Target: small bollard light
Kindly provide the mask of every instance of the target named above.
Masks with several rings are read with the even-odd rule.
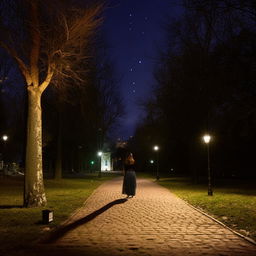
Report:
[[[53,211],[49,210],[42,210],[42,220],[43,224],[48,224],[53,221]]]

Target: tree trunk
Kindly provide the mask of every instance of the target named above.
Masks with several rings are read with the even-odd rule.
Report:
[[[28,107],[27,130],[27,136],[26,155],[25,178],[25,184],[24,207],[33,207],[44,206],[47,202],[44,190],[43,176],[42,159],[42,128],[41,105],[41,92],[38,88],[34,89],[30,88],[28,91]]]
[[[59,119],[58,126],[59,124],[58,131],[57,148],[57,154],[55,164],[55,179],[61,179],[62,177],[62,124],[61,111],[59,111]]]

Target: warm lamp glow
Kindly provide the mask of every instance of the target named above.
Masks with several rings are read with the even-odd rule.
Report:
[[[155,145],[153,149],[156,151],[160,150],[159,149],[159,148],[156,144],[156,147]]]
[[[203,136],[203,139],[206,144],[208,144],[210,142],[211,138],[211,136],[207,134]]]
[[[8,136],[7,135],[3,135],[2,138],[5,142],[6,141],[8,140]]]

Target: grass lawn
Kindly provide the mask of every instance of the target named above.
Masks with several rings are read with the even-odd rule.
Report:
[[[32,246],[39,238],[65,220],[73,211],[82,206],[83,203],[96,188],[105,181],[116,176],[117,175],[103,175],[100,179],[95,176],[89,176],[84,178],[74,179],[62,179],[61,181],[49,180],[51,179],[45,180],[45,186],[48,203],[47,207],[35,208],[21,208],[23,200],[23,177],[0,177],[0,245],[0,255],[13,255],[9,252],[18,250],[28,246]],[[46,226],[41,224],[43,209],[49,209],[54,211],[54,222]]]
[[[228,226],[242,234],[250,237],[256,241],[256,185],[251,181],[246,181],[232,180],[223,182],[223,181],[218,182],[218,185],[213,186],[213,196],[207,196],[207,185],[197,184],[192,184],[189,179],[172,177],[170,178],[162,178],[157,182],[161,185],[169,189],[179,197],[190,203],[192,205],[200,209],[224,223]]]

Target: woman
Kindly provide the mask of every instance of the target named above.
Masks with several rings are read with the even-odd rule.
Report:
[[[125,170],[123,182],[123,188],[122,193],[127,195],[127,198],[132,198],[134,195],[135,197],[136,185],[136,180],[135,165],[135,161],[133,157],[132,153],[129,153],[125,160],[124,170]]]

